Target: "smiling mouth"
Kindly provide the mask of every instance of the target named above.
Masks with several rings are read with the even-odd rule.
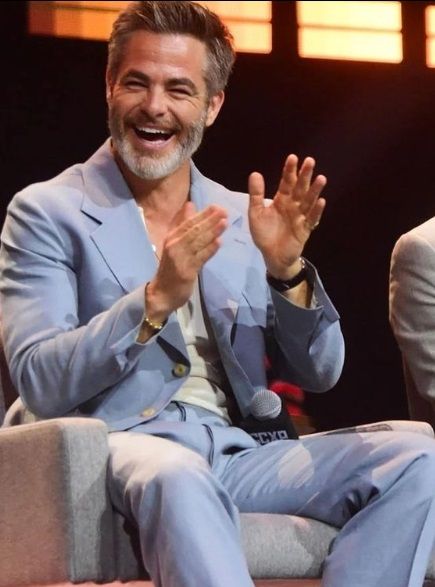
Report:
[[[161,142],[159,143],[166,142],[175,134],[174,131],[169,130],[165,130],[143,127],[145,128],[134,127],[134,131],[139,138],[144,140],[156,143]]]

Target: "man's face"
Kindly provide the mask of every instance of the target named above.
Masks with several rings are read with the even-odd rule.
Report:
[[[167,177],[186,162],[200,145],[205,127],[213,123],[223,102],[223,92],[208,98],[204,74],[207,62],[206,46],[195,38],[185,35],[160,34],[138,31],[133,34],[125,46],[125,52],[114,80],[107,79],[107,95],[109,110],[109,125],[116,153],[133,173],[143,179],[152,180]]]

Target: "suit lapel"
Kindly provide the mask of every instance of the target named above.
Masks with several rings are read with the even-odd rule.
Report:
[[[249,413],[253,390],[252,384],[245,370],[237,358],[232,343],[232,334],[242,300],[252,262],[251,257],[252,252],[251,239],[246,217],[241,211],[246,204],[246,200],[204,177],[193,166],[192,173],[191,199],[199,210],[213,203],[223,206],[228,212],[228,227],[222,236],[222,245],[216,254],[205,265],[200,274],[200,282],[203,294],[203,298],[215,336],[216,343],[232,387],[236,394],[238,405],[243,416]]]
[[[142,286],[154,276],[157,268],[157,261],[150,242],[135,200],[110,152],[109,140],[84,165],[83,173],[85,194],[82,204],[81,212],[96,221],[97,226],[89,235],[115,278],[127,294],[136,288]],[[176,316],[172,314],[164,335],[164,340],[187,360],[187,351]]]
[[[157,268],[156,259],[136,203],[123,177],[110,152],[109,140],[84,164],[83,171],[85,194],[81,208],[82,212],[96,221],[97,226],[90,236],[116,279],[127,292],[152,278]],[[213,203],[226,207],[229,217],[229,226],[222,237],[223,245],[215,256],[207,262],[201,274],[201,281],[207,292],[207,307],[210,314],[221,313],[225,310],[224,314],[231,323],[234,319],[240,296],[243,289],[249,249],[246,245],[249,240],[249,235],[243,223],[243,216],[231,201],[234,196],[224,188],[202,176],[192,163],[191,198],[197,209],[201,210]]]
[[[84,179],[85,195],[82,205],[82,212],[97,221],[98,225],[90,236],[116,279],[125,291],[129,292],[150,280],[155,273],[157,266],[157,262],[136,203],[109,150],[109,142],[106,142],[100,149],[84,166],[83,175]]]
[[[197,209],[201,210],[212,204],[217,204],[225,208],[228,213],[228,228],[221,237],[222,245],[219,250],[205,265],[200,274],[200,280],[202,288],[205,293],[204,300],[210,318],[228,335],[236,316],[241,295],[244,288],[250,247],[247,246],[250,237],[246,230],[243,216],[231,200],[236,197],[220,185],[202,176],[196,168],[192,166],[191,198]]]

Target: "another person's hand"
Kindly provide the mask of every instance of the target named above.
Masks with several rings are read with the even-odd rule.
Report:
[[[197,213],[192,202],[187,202],[175,219],[174,228],[170,230],[164,242],[159,267],[156,275],[146,288],[147,317],[159,322],[164,321],[169,315],[173,311],[184,305],[192,294],[195,282],[199,272],[203,266],[217,251],[220,245],[219,238],[227,226],[227,211],[216,205],[212,205]]]
[[[301,267],[299,259],[306,243],[312,231],[319,224],[326,202],[320,195],[326,183],[326,177],[320,174],[312,181],[315,162],[313,158],[307,156],[298,172],[298,159],[295,154],[287,156],[278,190],[270,205],[265,205],[265,185],[263,176],[257,172],[253,172],[249,178],[249,191],[250,195],[249,216],[251,234],[256,245],[262,253],[269,273],[279,279],[288,280],[298,273]]]

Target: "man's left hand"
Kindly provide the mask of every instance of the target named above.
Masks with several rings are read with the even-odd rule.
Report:
[[[249,191],[250,195],[249,214],[250,230],[255,243],[262,253],[269,273],[279,279],[286,280],[291,279],[301,268],[299,259],[306,243],[312,231],[319,224],[326,202],[320,195],[326,183],[326,176],[320,175],[312,181],[315,162],[313,158],[307,156],[298,172],[298,159],[295,154],[287,156],[278,190],[270,205],[265,205],[265,185],[263,176],[257,172],[253,172],[249,177]]]

